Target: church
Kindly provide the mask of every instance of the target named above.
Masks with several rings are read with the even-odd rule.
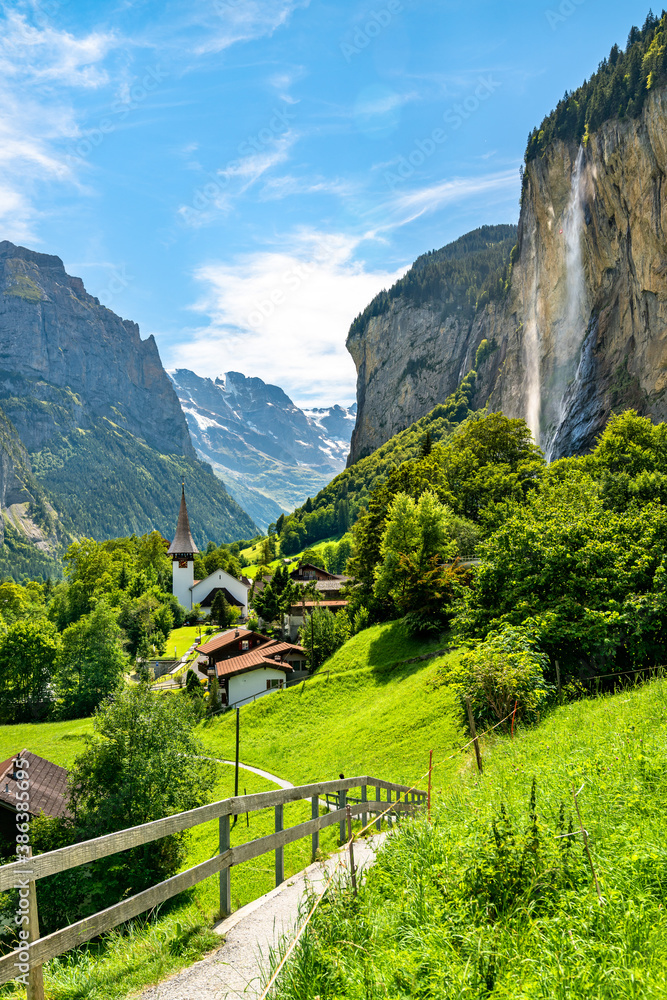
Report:
[[[216,570],[203,580],[194,580],[194,558],[199,552],[191,533],[183,484],[180,507],[175,536],[167,552],[172,559],[173,593],[186,610],[191,610],[195,604],[200,604],[203,611],[210,611],[211,605],[217,593],[222,590],[228,603],[239,608],[242,619],[247,617],[250,586],[250,581],[237,579],[221,569]]]

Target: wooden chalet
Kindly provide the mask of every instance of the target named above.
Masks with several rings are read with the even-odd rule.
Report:
[[[62,817],[69,816],[69,796],[67,782],[68,773],[65,769],[25,749],[14,756],[0,763],[0,835],[6,838],[14,839],[16,835],[16,812],[28,812],[31,818],[41,814],[53,817]],[[26,810],[16,798],[19,782],[18,773],[22,770],[16,766],[16,761],[25,761],[29,764],[25,770],[29,775],[29,805]]]
[[[286,686],[288,678],[295,672],[304,672],[306,667],[305,651],[298,645],[273,639],[255,631],[240,628],[231,630],[196,648],[201,655],[198,664],[199,672],[210,679],[214,677],[218,679],[222,704],[230,706],[242,704],[275,690]]]

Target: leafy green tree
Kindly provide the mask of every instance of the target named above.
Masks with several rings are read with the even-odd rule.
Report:
[[[180,696],[157,696],[143,685],[127,688],[113,701],[106,701],[94,717],[93,732],[69,773],[71,820],[56,820],[43,824],[35,843],[37,850],[73,841],[91,838],[198,807],[208,801],[215,781],[215,764],[209,760],[194,731],[198,716],[187,699]],[[40,919],[48,930],[99,910],[176,874],[184,861],[188,834],[177,834],[94,863],[84,869],[59,874],[46,881],[40,892]]]
[[[291,580],[287,566],[283,565],[278,567],[269,583],[263,589],[253,597],[253,608],[265,622],[270,623],[278,621],[283,628],[283,616],[288,614],[291,607],[299,603],[301,588]]]
[[[238,609],[231,607],[226,598],[222,590],[219,590],[214,597],[211,607],[211,620],[218,624],[222,628],[230,628],[234,623],[238,615]]]
[[[537,647],[529,630],[506,625],[488,634],[485,640],[475,645],[447,675],[449,682],[454,684],[459,695],[462,720],[467,723],[466,699],[469,699],[474,717],[485,724],[493,724],[508,717],[516,709],[516,719],[532,721],[544,705],[549,694],[545,673],[549,666],[548,658]]]
[[[46,715],[49,709],[51,697],[49,688],[56,659],[60,649],[61,640],[53,624],[45,618],[31,620],[19,620],[10,625],[0,639],[0,712],[4,721],[19,722]]]
[[[416,503],[409,495],[400,492],[391,503],[380,549],[381,560],[375,572],[375,594],[380,599],[391,598],[401,614],[420,610],[435,584],[435,578],[445,560],[453,558],[457,548],[449,527],[451,511],[437,500],[433,492],[426,490]]]
[[[101,600],[91,613],[65,629],[54,670],[58,714],[67,718],[89,715],[109,696],[118,690],[127,666],[127,659],[122,648],[122,631],[119,626],[117,613]]]
[[[316,669],[350,638],[352,631],[350,620],[346,609],[333,613],[328,609],[316,608],[306,617],[302,626],[299,631],[299,641],[306,651],[311,671]]]

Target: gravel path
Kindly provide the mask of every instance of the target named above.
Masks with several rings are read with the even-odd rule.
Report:
[[[283,935],[292,936],[297,923],[300,904],[307,887],[321,895],[332,871],[349,872],[349,854],[342,849],[326,861],[315,863],[268,894],[240,909],[216,926],[215,930],[226,938],[224,944],[206,958],[141,994],[140,1000],[224,1000],[234,998],[257,1000],[262,991],[262,974],[268,967],[269,947],[276,947]],[[374,862],[376,850],[386,835],[381,834],[355,844],[355,864],[357,868],[368,867]]]
[[[253,773],[273,782],[283,789],[292,788],[294,787],[293,783],[279,777],[261,769],[239,762],[239,768]],[[228,765],[235,766],[235,761],[215,758],[203,758]]]

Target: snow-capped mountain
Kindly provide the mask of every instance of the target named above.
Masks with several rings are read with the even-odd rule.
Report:
[[[345,467],[356,416],[356,404],[348,408],[337,405],[305,411],[296,406],[281,388],[235,372],[228,372],[215,379],[203,378],[186,369],[169,372],[180,401],[197,452],[224,482],[230,492],[262,528],[316,493]]]

